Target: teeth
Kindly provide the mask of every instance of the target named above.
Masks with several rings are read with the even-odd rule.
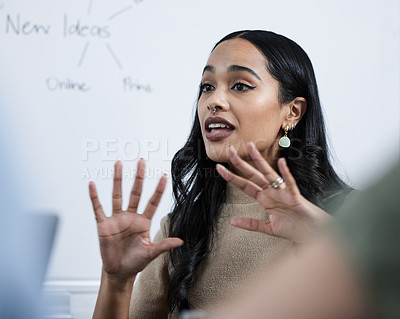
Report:
[[[230,128],[230,127],[224,124],[216,123],[214,124],[209,124],[208,128],[210,129],[215,128]]]

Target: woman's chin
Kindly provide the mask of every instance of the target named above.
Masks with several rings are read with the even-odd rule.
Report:
[[[212,156],[208,156],[212,161],[220,163],[228,163],[229,161],[229,157],[227,156],[216,156],[210,155]]]
[[[229,161],[229,155],[227,147],[225,150],[222,150],[218,151],[215,149],[211,151],[206,150],[207,157],[211,159],[213,161],[220,163],[228,163]]]

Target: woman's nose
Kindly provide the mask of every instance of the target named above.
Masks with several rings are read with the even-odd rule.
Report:
[[[207,107],[210,112],[212,111],[216,112],[217,111],[225,111],[229,110],[230,106],[225,92],[221,89],[220,90],[216,89],[210,96],[207,102]]]

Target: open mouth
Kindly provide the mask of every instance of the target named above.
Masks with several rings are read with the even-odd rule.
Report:
[[[224,124],[220,123],[215,123],[213,124],[209,124],[207,128],[208,132],[212,134],[219,134],[219,133],[232,131],[234,128]]]
[[[235,128],[230,122],[223,118],[219,117],[210,117],[206,119],[205,124],[206,138],[211,141],[218,141],[223,139],[231,135]]]

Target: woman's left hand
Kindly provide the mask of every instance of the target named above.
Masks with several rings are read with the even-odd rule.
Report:
[[[269,217],[268,221],[254,219],[245,217],[232,219],[231,224],[234,226],[253,231],[263,232],[267,234],[291,240],[297,243],[303,243],[309,240],[318,228],[331,219],[330,215],[303,197],[300,192],[295,180],[290,171],[284,158],[279,159],[277,165],[283,179],[282,183],[277,182],[280,177],[276,171],[272,168],[255,147],[254,143],[247,143],[247,148],[251,159],[256,167],[254,167],[239,157],[235,149],[231,146],[229,150],[229,155],[231,163],[236,172],[240,173],[240,176],[230,171],[220,164],[216,167],[219,174],[228,182],[235,185],[247,194],[254,198],[267,210]],[[271,186],[275,181],[279,186],[275,188]]]

